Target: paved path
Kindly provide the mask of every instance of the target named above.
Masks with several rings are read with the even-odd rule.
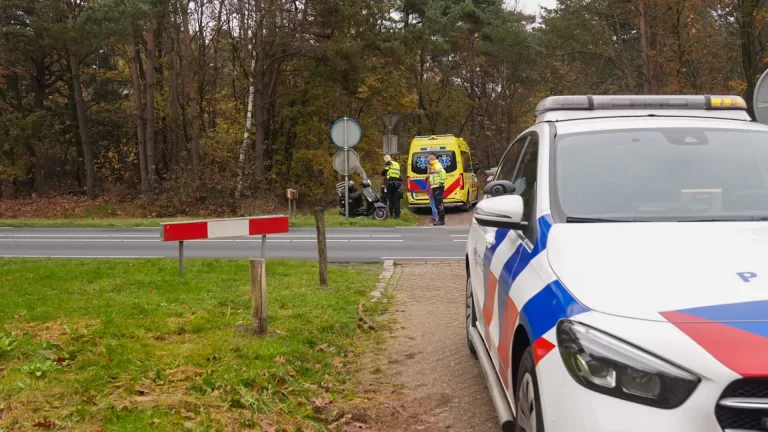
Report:
[[[153,228],[117,229],[45,229],[7,228],[0,230],[0,257],[78,257],[121,258],[146,257],[178,257],[178,243],[161,243],[158,229]],[[415,227],[411,228],[331,228],[327,230],[327,244],[330,262],[379,262],[386,258],[400,261],[416,260],[463,260],[468,231],[468,227]],[[185,242],[185,257],[241,258],[246,257],[258,257],[261,249],[261,238],[221,239]],[[267,236],[267,257],[280,258],[317,259],[316,232],[314,228],[292,228],[288,234]]]
[[[370,393],[368,405],[359,409],[363,414],[360,419],[369,424],[372,432],[401,432],[419,430],[430,432],[497,432],[499,425],[479,364],[469,353],[466,343],[464,312],[465,290],[464,263],[410,263],[398,267],[393,277],[395,304],[392,309],[397,322],[397,328],[387,347],[384,382],[374,379],[365,386]],[[396,388],[394,395],[385,389]]]

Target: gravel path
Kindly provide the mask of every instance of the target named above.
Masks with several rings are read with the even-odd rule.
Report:
[[[367,387],[379,389],[379,396],[370,395],[368,406],[365,410],[365,419],[373,431],[439,431],[490,432],[499,430],[498,421],[479,365],[467,350],[464,320],[465,274],[463,263],[410,263],[396,268],[392,281],[396,303],[393,309],[398,325],[388,344],[383,367],[387,379]],[[395,388],[391,393],[383,392],[388,388]]]

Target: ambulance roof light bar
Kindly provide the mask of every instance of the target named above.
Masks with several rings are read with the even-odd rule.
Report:
[[[697,95],[693,96],[679,95],[662,96],[658,95],[635,95],[617,96],[599,95],[595,96],[589,95],[579,95],[577,96],[555,96],[547,97],[538,104],[535,111],[537,116],[553,111],[574,110],[586,111],[605,110],[662,110],[666,109],[679,110],[746,110],[748,106],[741,96],[713,95]]]

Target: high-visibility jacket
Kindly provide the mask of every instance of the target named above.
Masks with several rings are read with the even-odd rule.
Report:
[[[386,171],[386,176],[387,180],[401,180],[401,173],[400,166],[398,162],[392,161],[390,165],[387,166]]]
[[[444,185],[446,181],[446,177],[447,175],[443,166],[438,162],[432,164],[432,171],[430,175],[429,183],[432,188],[436,188]]]

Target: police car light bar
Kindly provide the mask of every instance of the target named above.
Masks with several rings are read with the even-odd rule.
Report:
[[[626,96],[588,95],[580,95],[578,96],[555,96],[547,97],[538,104],[535,111],[537,116],[552,111],[575,110],[627,110],[638,109],[653,110],[657,109],[692,110],[747,110],[747,105],[743,98],[739,96],[720,95],[716,96],[702,95],[693,96],[677,95],[662,96],[656,95],[630,95]]]

